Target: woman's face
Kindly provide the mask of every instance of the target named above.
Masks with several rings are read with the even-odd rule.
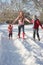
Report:
[[[18,13],[21,15],[19,16],[23,16],[23,12]]]

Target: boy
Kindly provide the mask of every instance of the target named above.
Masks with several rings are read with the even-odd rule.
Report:
[[[36,15],[35,16],[35,20],[33,20],[34,26],[33,27],[34,31],[33,32],[33,37],[35,41],[35,34],[37,34],[38,39],[40,42],[40,38],[38,30],[39,32],[39,27],[40,25],[42,29],[43,29],[42,25]]]

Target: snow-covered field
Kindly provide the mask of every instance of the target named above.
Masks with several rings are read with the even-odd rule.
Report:
[[[25,26],[25,34],[26,32],[25,38],[27,38],[23,40],[22,38],[18,39],[17,37],[18,31],[18,26],[16,25],[14,25],[13,34],[13,38],[9,40],[8,36],[8,32],[7,29],[8,25],[0,25],[0,65],[43,65],[43,29],[42,31],[41,27],[39,31],[41,40],[39,42],[38,40],[36,41],[33,40],[33,26],[31,25]],[[37,40],[37,37],[36,38]]]

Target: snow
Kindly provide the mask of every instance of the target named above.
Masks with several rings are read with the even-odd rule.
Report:
[[[25,38],[27,38],[23,40],[22,38],[19,39],[18,37],[17,39],[18,29],[18,25],[13,25],[14,29],[13,30],[13,38],[9,40],[8,35],[8,30],[7,29],[8,25],[0,25],[0,65],[43,65],[43,29],[42,31],[41,27],[39,31],[41,40],[39,42],[37,39],[37,35],[36,38],[37,41],[34,41],[32,37],[33,37],[33,25],[25,25],[25,34],[26,32]],[[20,36],[22,37],[22,35]]]

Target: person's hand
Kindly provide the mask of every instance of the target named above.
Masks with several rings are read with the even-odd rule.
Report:
[[[34,23],[34,20],[32,18],[31,23]]]
[[[11,24],[13,25],[13,21]]]
[[[42,24],[42,28],[43,30],[43,26]]]
[[[14,24],[14,21],[11,23]]]
[[[42,28],[43,30],[43,27]]]

